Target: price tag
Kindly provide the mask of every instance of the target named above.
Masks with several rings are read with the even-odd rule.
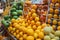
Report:
[[[31,0],[32,2],[32,4],[43,4],[43,0]]]

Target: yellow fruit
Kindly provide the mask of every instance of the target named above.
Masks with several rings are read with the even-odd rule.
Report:
[[[34,33],[33,29],[28,29],[27,32],[28,35],[33,35]]]
[[[26,23],[26,26],[28,26],[28,23]]]
[[[52,2],[50,5],[50,8],[53,8],[54,4]]]
[[[59,3],[56,3],[55,6],[57,8],[59,8]]]
[[[19,40],[23,40],[23,37],[20,37]]]
[[[14,23],[15,21],[15,19],[12,19],[11,22]]]
[[[40,26],[41,25],[40,21],[37,21],[36,24],[36,26]]]
[[[37,30],[40,30],[41,32],[41,26],[39,26],[38,25]]]
[[[12,27],[10,27],[7,29],[11,31],[12,29]]]
[[[38,35],[40,32],[40,30],[35,30],[35,31]]]
[[[35,13],[37,11],[35,9],[31,9],[31,13]]]
[[[13,35],[16,36],[16,32],[14,32]]]
[[[53,13],[53,8],[50,8],[50,13]]]
[[[60,26],[60,21],[58,21],[58,25]]]
[[[39,17],[37,17],[36,16],[35,21],[39,21]]]
[[[17,35],[19,32],[19,30],[16,30]]]
[[[12,31],[15,31],[16,29],[17,28],[12,28]]]
[[[19,35],[22,36],[23,36],[23,32],[20,32]]]
[[[37,39],[35,40],[42,40],[39,38]]]
[[[30,13],[29,11],[28,16],[31,16],[31,12]]]
[[[30,25],[26,28],[31,29],[32,27]]]
[[[24,38],[26,40],[27,36],[27,34],[24,34],[23,36],[23,40]]]
[[[44,22],[41,27],[43,28],[47,26],[46,22],[45,24]]]
[[[48,18],[52,18],[52,14],[48,14]]]
[[[32,27],[35,31],[37,29],[36,25],[33,25]]]
[[[18,34],[17,33],[16,38],[19,39],[20,35]]]
[[[34,33],[34,37],[35,39],[38,38],[38,34],[36,33]]]
[[[57,24],[57,20],[53,20],[53,24]]]
[[[40,32],[38,36],[39,36],[39,38],[43,39],[44,37],[44,33],[42,32]]]
[[[34,25],[35,23],[33,19],[31,22],[31,25]]]
[[[54,17],[56,20],[58,17],[58,15],[55,14]]]
[[[55,9],[55,14],[58,14],[59,13],[59,9]]]
[[[56,26],[54,25],[51,26],[53,27],[51,28],[56,29]]]
[[[37,7],[38,6],[34,4],[33,6],[32,4],[32,9],[36,9]]]
[[[34,12],[32,15],[33,18],[36,18],[37,16],[36,12],[35,14]]]
[[[31,22],[29,19],[28,21],[29,25]]]
[[[34,37],[33,36],[29,36],[28,35],[27,40],[34,40]]]
[[[60,30],[60,26],[58,26],[57,29]]]
[[[51,19],[48,19],[48,23],[51,23]]]

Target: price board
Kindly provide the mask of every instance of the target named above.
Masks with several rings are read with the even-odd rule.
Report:
[[[32,4],[43,4],[43,0],[31,0],[32,2]]]

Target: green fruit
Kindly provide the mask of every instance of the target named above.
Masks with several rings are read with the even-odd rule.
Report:
[[[44,33],[47,34],[48,34],[52,32],[52,27],[45,27],[44,29]]]
[[[14,16],[17,16],[19,14],[16,12],[12,12],[13,17]]]
[[[16,11],[16,8],[12,8],[11,11],[12,12]]]
[[[8,15],[7,15],[3,17],[5,18],[3,19],[7,20],[11,17]]]
[[[19,9],[22,10],[23,10],[23,6],[19,6]]]
[[[59,30],[55,32],[55,35],[60,37],[60,30]]]
[[[17,19],[19,17],[17,16],[13,16],[14,19]]]
[[[51,40],[50,36],[46,35],[44,38],[44,40]]]
[[[49,34],[50,38],[54,38],[56,36],[51,33]]]
[[[59,40],[59,37],[54,37],[54,39]]]

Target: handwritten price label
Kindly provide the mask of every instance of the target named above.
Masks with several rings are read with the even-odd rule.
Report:
[[[43,4],[43,0],[31,0],[33,4]]]

